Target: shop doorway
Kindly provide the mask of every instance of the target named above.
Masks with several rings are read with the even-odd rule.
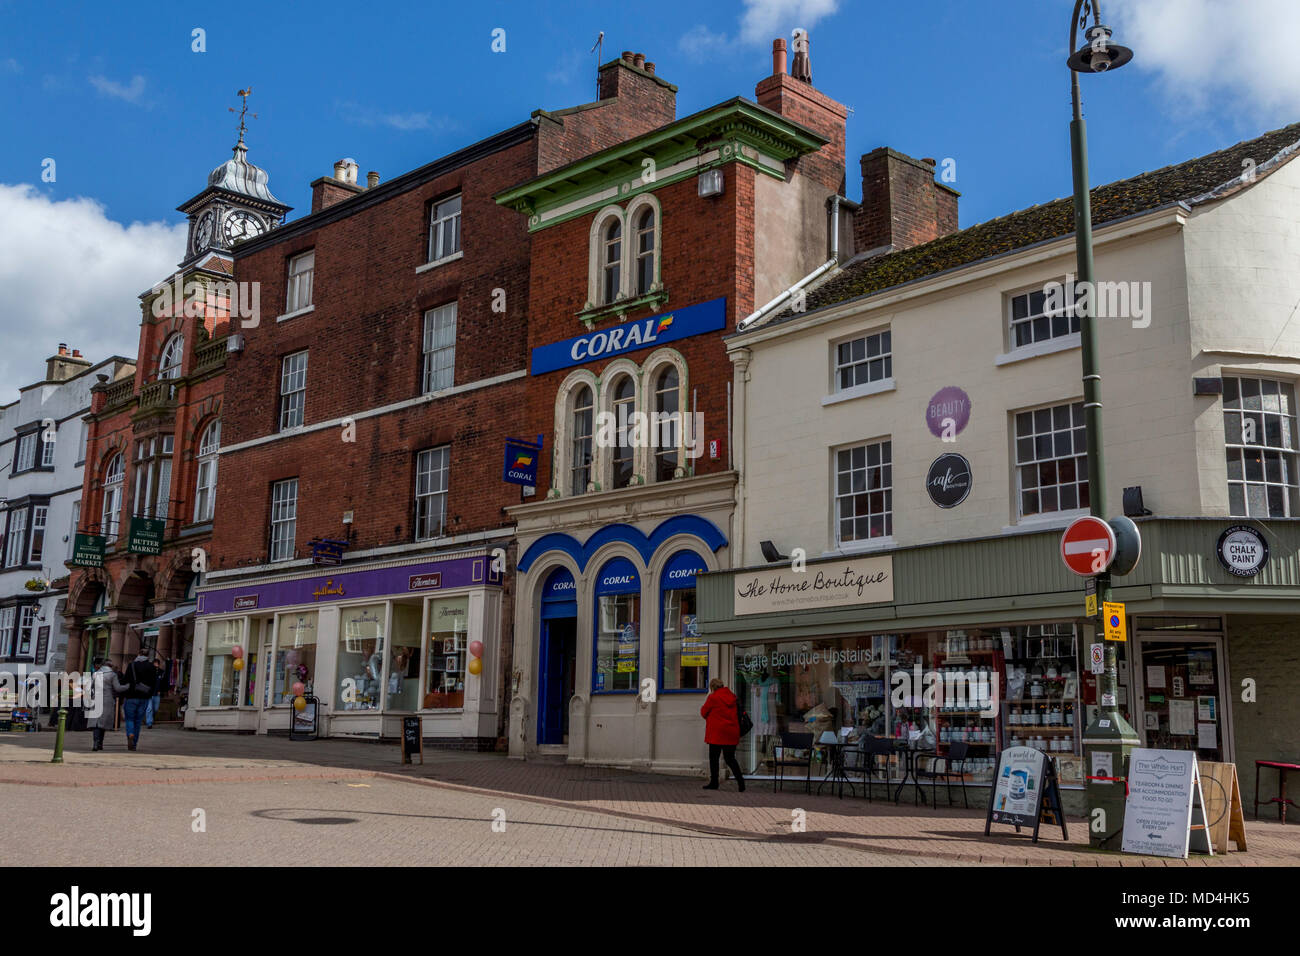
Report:
[[[1228,762],[1232,761],[1232,739],[1224,694],[1226,666],[1222,635],[1202,633],[1179,635],[1138,632],[1135,727],[1147,748],[1195,751],[1201,761]]]
[[[569,703],[575,692],[576,664],[576,617],[547,619],[541,622],[538,743],[542,745],[567,745],[569,730]]]

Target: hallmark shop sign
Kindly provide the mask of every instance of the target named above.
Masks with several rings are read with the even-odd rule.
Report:
[[[734,577],[734,615],[806,610],[867,604],[889,603],[894,600],[891,555],[853,559],[795,571],[785,566],[753,572],[738,572]]]

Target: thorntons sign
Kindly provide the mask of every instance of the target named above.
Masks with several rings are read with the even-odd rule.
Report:
[[[894,599],[891,555],[845,560],[795,571],[787,566],[748,572],[737,572],[734,578],[734,612],[737,616],[759,613],[807,610],[865,604],[891,603]]]

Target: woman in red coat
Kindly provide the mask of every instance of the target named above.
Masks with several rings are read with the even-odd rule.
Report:
[[[740,792],[745,791],[745,780],[734,755],[740,739],[737,699],[720,679],[715,678],[710,681],[710,692],[701,709],[701,715],[706,721],[705,741],[709,746],[710,782],[703,787],[707,790],[717,790],[719,786],[719,758],[724,759],[736,781]]]

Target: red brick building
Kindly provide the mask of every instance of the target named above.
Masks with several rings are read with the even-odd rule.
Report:
[[[502,734],[511,651],[513,522],[504,509],[522,500],[520,486],[502,481],[504,438],[535,436],[523,412],[528,400],[529,233],[524,219],[493,200],[502,190],[598,150],[647,132],[672,117],[675,89],[646,70],[616,61],[601,70],[601,100],[561,112],[537,111],[528,121],[383,183],[375,172],[359,183],[357,164],[345,159],[313,184],[312,213],[269,234],[244,241],[234,253],[236,279],[261,289],[262,323],[243,332],[227,365],[220,484],[209,574],[200,590],[195,658],[203,692],[191,696],[190,725],[264,732],[289,730],[298,696],[305,698],[301,719],[325,734],[398,736],[404,716],[422,714],[424,735],[450,746],[493,747]]]
[[[213,170],[203,191],[179,207],[190,220],[186,254],[178,272],[142,295],[138,361],[113,381],[103,374],[92,390],[82,504],[65,620],[69,631],[68,667],[88,669],[95,658],[105,657],[121,669],[143,644],[168,663],[170,703],[190,689],[195,589],[205,567],[212,531],[222,430],[224,375],[233,328],[257,322],[253,299],[232,285],[230,248],[241,235],[274,230],[289,210],[269,193],[266,173],[247,161],[242,133],[230,159]]]
[[[653,129],[503,192],[498,201],[527,215],[532,251],[528,337],[530,372],[520,432],[546,435],[537,499],[511,507],[519,549],[510,730],[511,754],[562,753],[570,761],[685,770],[700,767],[705,753],[698,710],[719,660],[694,629],[694,574],[727,566],[737,480],[730,461],[733,371],[721,338],[760,306],[849,251],[853,233],[844,190],[845,107],[813,87],[806,47],[787,72],[785,41],[774,43],[772,73],[757,84],[754,101],[736,97],[681,119],[670,113]],[[641,77],[651,70],[639,55],[626,54],[615,68]]]

